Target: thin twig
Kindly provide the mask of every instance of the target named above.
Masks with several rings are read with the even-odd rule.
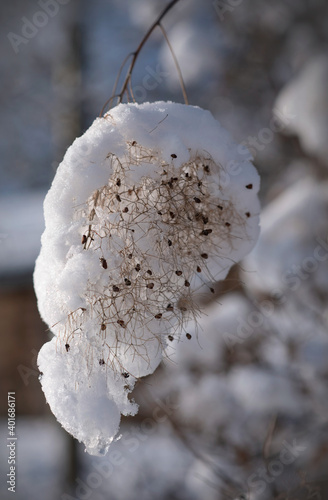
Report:
[[[275,415],[271,421],[268,428],[267,434],[264,441],[263,448],[263,456],[265,463],[266,461],[267,472],[269,472],[268,467],[268,459],[270,455],[270,449],[276,427],[277,421],[277,415]]]
[[[158,18],[152,25],[141,41],[138,47],[134,53],[133,52],[133,57],[129,68],[127,74],[126,78],[123,84],[122,90],[121,90],[119,99],[119,103],[122,102],[123,96],[127,87],[128,83],[131,78],[132,72],[139,54],[144,45],[154,30],[160,23],[163,18],[167,13],[179,0],[172,0],[163,11]]]
[[[101,116],[103,115],[105,107],[116,97],[118,97],[118,104],[122,102],[125,94],[129,95],[128,90],[132,88],[131,85],[131,80],[132,72],[134,68],[136,61],[143,47],[156,27],[160,26],[165,37],[168,43],[167,37],[160,23],[165,16],[172,8],[176,4],[181,0],[171,0],[171,1],[162,12],[157,19],[151,26],[141,41],[135,52],[129,54],[125,59],[121,67],[117,78],[114,86],[113,93],[112,97],[107,100],[102,109],[100,115]],[[127,60],[132,55],[132,59],[127,71],[127,72],[121,91],[115,95],[117,84],[123,68]],[[187,105],[186,93],[184,87],[181,73],[180,68],[178,70],[180,82],[182,81],[182,89],[185,101]],[[134,100],[133,93],[131,93],[133,101]],[[177,58],[173,55],[175,62]],[[172,53],[172,50],[170,44],[169,45],[170,49]],[[176,64],[176,65],[178,69],[178,65]]]
[[[166,32],[161,23],[159,23],[159,26],[162,32],[170,51],[176,67],[176,69],[178,73],[179,80],[182,91],[183,97],[186,105],[188,105],[189,104],[185,86],[181,70],[176,56],[174,52],[171,44],[167,36]]]
[[[166,114],[166,115],[163,119],[159,121],[157,125],[152,129],[149,131],[149,134],[153,132],[154,130],[158,128],[158,127],[168,116],[168,114]]]
[[[242,492],[243,488],[241,484],[238,479],[232,478],[223,471],[215,462],[211,457],[207,456],[198,450],[197,446],[193,446],[191,442],[184,433],[181,428],[173,418],[169,416],[168,419],[176,436],[180,439],[181,443],[199,460],[208,466],[214,473],[222,482],[227,489],[229,487],[237,491]]]
[[[131,80],[130,78],[129,83],[129,90],[131,97],[134,103],[135,102],[136,102],[133,92]]]
[[[116,91],[118,83],[120,77],[124,67],[129,57],[133,56],[133,53],[129,53],[125,58],[119,70],[118,74],[116,78],[112,92],[112,96],[106,101],[102,108],[99,116],[101,117],[102,116],[107,105],[109,105],[110,108],[111,106],[112,101],[115,97],[119,97],[120,95],[121,94],[116,94]]]

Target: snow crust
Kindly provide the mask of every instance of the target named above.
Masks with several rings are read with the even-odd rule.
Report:
[[[198,312],[193,297],[197,291],[211,291],[211,283],[225,278],[230,268],[252,249],[259,233],[259,177],[253,165],[238,152],[236,144],[209,112],[196,107],[167,102],[141,104],[120,104],[104,117],[96,119],[90,128],[67,151],[44,202],[45,231],[42,237],[42,248],[35,267],[34,280],[40,313],[55,337],[42,347],[38,359],[43,390],[54,414],[68,432],[84,443],[90,454],[105,454],[118,431],[120,414],[135,414],[138,406],[128,397],[137,379],[153,372],[161,361],[165,347],[184,330],[186,322],[192,320]]]

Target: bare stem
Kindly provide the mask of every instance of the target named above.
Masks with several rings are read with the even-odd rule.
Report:
[[[173,6],[179,2],[179,0],[171,0],[170,2],[162,12],[154,23],[153,23],[144,36],[136,50],[132,53],[128,55],[121,67],[117,79],[115,83],[115,89],[113,92],[114,95],[107,101],[103,107],[100,115],[102,115],[107,104],[112,102],[114,97],[118,97],[118,103],[121,103],[124,97],[124,95],[129,93],[129,87],[131,91],[131,78],[134,67],[137,59],[143,47],[156,27],[159,26],[163,30],[161,25],[161,21],[165,16],[173,7]],[[115,91],[117,86],[118,80],[124,66],[127,60],[131,55],[132,57],[121,91],[115,96]],[[182,85],[183,93],[186,104],[187,104],[186,92],[182,83]],[[179,72],[178,70],[180,83],[182,79],[180,70]],[[165,36],[166,40],[168,38]]]
[[[167,36],[166,32],[161,24],[159,24],[159,26],[162,32],[170,51],[175,65],[177,70],[180,84],[185,103],[185,104],[189,104],[185,86],[184,83],[182,73],[176,56],[174,52],[171,44]]]

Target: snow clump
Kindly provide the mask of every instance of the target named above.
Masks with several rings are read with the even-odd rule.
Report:
[[[187,322],[196,319],[198,311],[194,293],[213,291],[212,283],[225,278],[231,266],[249,252],[256,242],[259,231],[258,174],[246,155],[242,156],[228,134],[208,111],[195,107],[167,102],[141,104],[120,104],[103,117],[97,118],[84,135],[76,140],[66,153],[44,202],[46,228],[42,238],[42,249],[36,263],[34,279],[40,313],[55,337],[41,348],[38,359],[42,387],[52,411],[66,430],[85,444],[88,452],[97,455],[105,454],[118,431],[121,414],[134,415],[138,405],[128,398],[137,379],[153,372],[160,362],[167,344],[178,338]]]

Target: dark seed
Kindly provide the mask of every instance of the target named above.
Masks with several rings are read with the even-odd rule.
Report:
[[[207,165],[204,166],[204,171],[207,173],[211,172],[210,171],[209,166]]]
[[[104,258],[100,258],[100,260],[101,264],[104,269],[107,269],[108,265],[107,267],[107,262]]]
[[[124,321],[122,320],[117,320],[117,323],[123,328],[127,327],[126,326]]]
[[[157,319],[161,319],[162,318],[162,314],[160,313],[159,313],[155,315],[156,320]]]
[[[135,268],[136,271],[139,272],[141,268],[140,264],[138,263]]]
[[[101,325],[101,329],[102,331],[106,330],[106,325],[104,324]]]
[[[105,363],[104,359],[100,359],[99,361],[99,365],[104,365]]]
[[[202,215],[202,219],[205,226],[207,224],[209,219],[207,218],[209,217],[203,216]]]
[[[119,179],[117,179],[116,185],[119,186],[121,186],[121,180]]]
[[[249,219],[250,215],[250,212],[246,212],[245,214]]]
[[[187,339],[191,339],[192,337],[190,333],[186,333],[186,337]]]
[[[198,272],[200,273],[201,271],[201,269],[198,265],[196,269],[197,271]]]
[[[126,286],[131,286],[131,281],[129,279],[126,278],[124,279]]]
[[[203,259],[208,259],[208,254],[206,253],[202,253],[201,256]]]
[[[146,274],[152,275],[152,271],[148,269],[146,272],[148,273]]]
[[[190,287],[190,282],[186,280],[185,281],[184,285],[187,287]]]
[[[168,240],[168,245],[169,247],[172,246],[172,242],[169,238]]]
[[[178,270],[174,273],[178,276],[181,276],[182,275],[182,271]]]
[[[212,233],[212,229],[206,229],[208,230],[204,230],[199,234],[207,236],[208,235],[211,233]]]
[[[132,254],[131,253],[126,256],[130,259],[132,259]]]
[[[120,203],[121,199],[121,198],[119,194],[116,194],[116,198],[118,202],[119,201]]]
[[[162,215],[162,212],[160,211],[156,212],[159,214],[157,215]]]
[[[82,238],[81,242],[82,244],[86,244],[87,240],[87,239],[86,235],[83,235]]]
[[[173,305],[172,304],[168,304],[166,308],[168,311],[173,311]]]
[[[172,341],[174,340],[174,337],[171,335],[169,335],[168,338],[171,342]]]
[[[124,213],[127,213],[129,211],[128,207],[125,207],[123,210]]]
[[[65,346],[66,351],[68,352],[70,349],[70,347],[68,343],[66,343]]]
[[[149,289],[153,289],[154,287],[154,283],[150,283],[145,286]]]
[[[226,222],[225,225],[226,227],[230,227],[232,225],[228,222]]]
[[[169,214],[170,212],[170,216],[173,220],[175,218],[175,214],[174,213],[170,211]]]
[[[213,293],[214,295],[215,291],[214,288],[210,288],[211,293]]]
[[[249,184],[247,185],[246,186],[247,189],[252,189],[253,188],[253,184]]]
[[[130,374],[129,376],[129,373],[125,372],[122,372],[122,376],[125,378],[129,378]]]
[[[223,210],[223,207],[220,205],[216,206],[221,210]]]
[[[113,286],[113,291],[115,292],[119,292],[120,290],[118,286],[114,285]]]
[[[175,154],[171,154],[172,159],[173,158],[177,158],[177,155]]]
[[[196,203],[201,203],[201,201],[198,197],[194,197],[195,204]]]
[[[131,145],[134,146],[138,143],[134,140]]]

